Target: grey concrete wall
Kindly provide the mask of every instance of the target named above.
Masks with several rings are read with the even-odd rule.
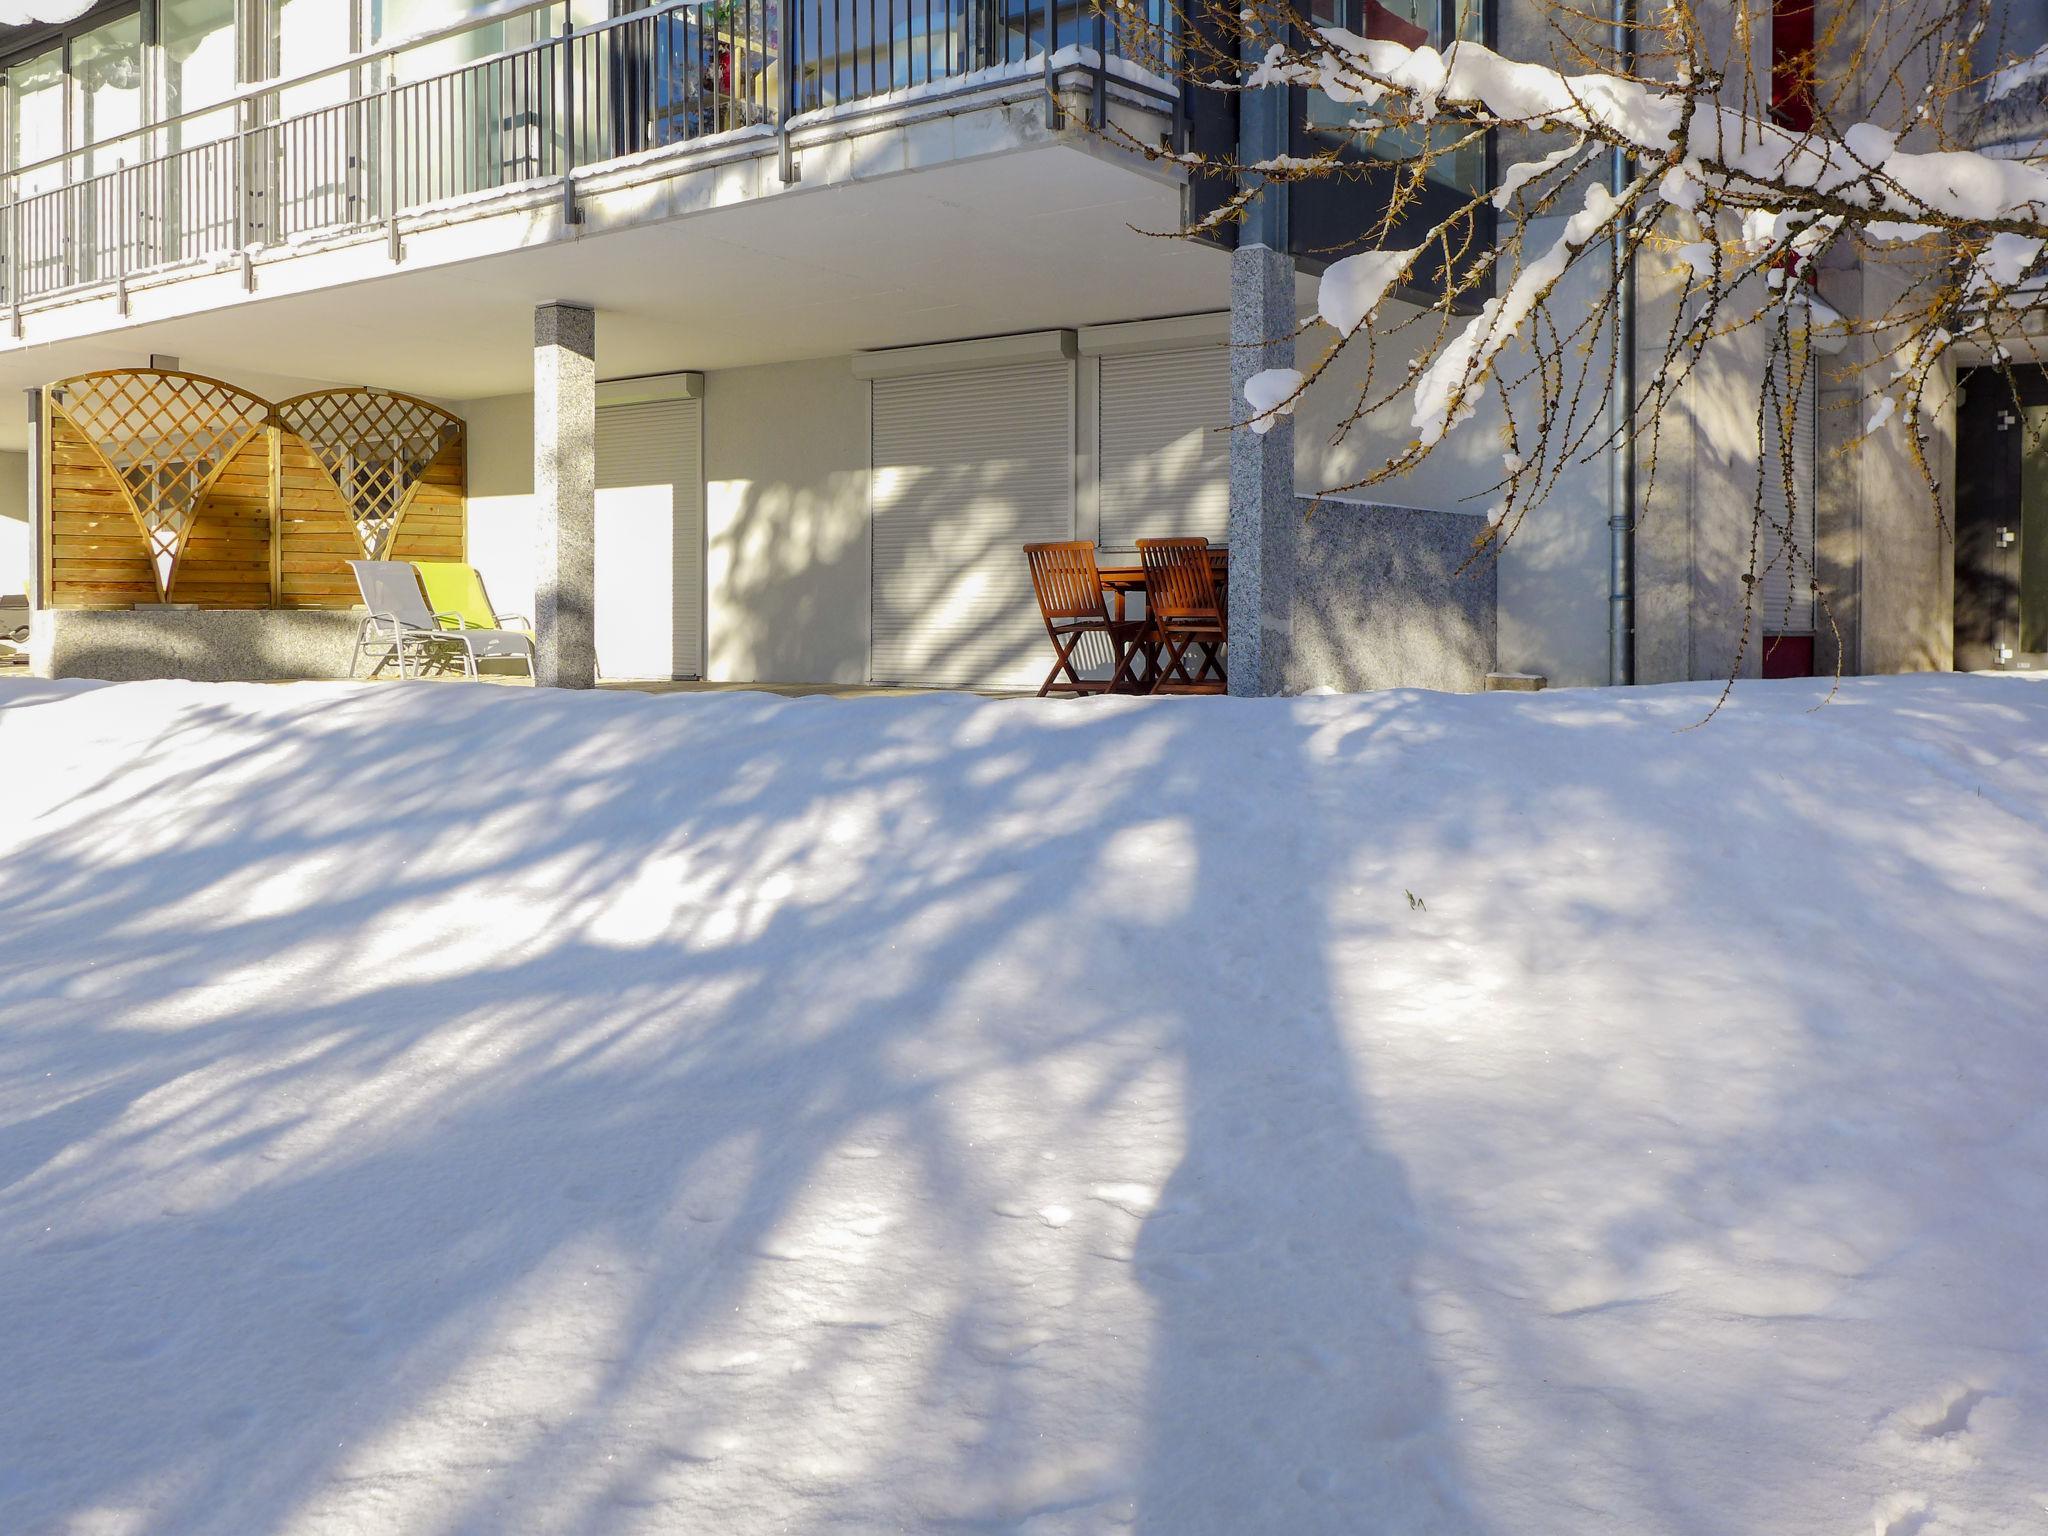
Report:
[[[185,679],[200,681],[264,681],[347,678],[361,615],[348,612],[273,610],[242,611],[155,609],[119,610],[45,609],[36,611],[31,620],[31,670],[36,677],[110,680]]]
[[[596,317],[593,309],[576,304],[548,303],[534,311],[534,468],[536,527],[535,660],[539,683],[550,687],[589,688],[596,684],[595,602],[596,486]]]
[[[1497,662],[1497,566],[1489,557],[1474,558],[1476,536],[1486,527],[1481,516],[1329,501],[1304,503],[1294,571],[1294,596],[1286,680],[1289,693],[1324,686],[1347,692],[1400,686],[1476,692]]]
[[[714,681],[857,683],[866,680],[870,599],[868,393],[844,357],[709,373],[704,404],[707,636],[705,676]]]

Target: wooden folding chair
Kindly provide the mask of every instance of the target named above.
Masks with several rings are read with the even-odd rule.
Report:
[[[1091,541],[1025,544],[1024,548],[1037,601],[1055,652],[1055,663],[1038,692],[1042,698],[1057,690],[1080,695],[1116,691],[1130,686],[1130,665],[1147,628],[1146,620],[1112,620],[1106,604]],[[1109,680],[1083,678],[1076,665],[1074,653],[1088,634],[1104,635],[1113,655],[1114,667]]]
[[[1228,630],[1214,581],[1208,542],[1205,538],[1138,539],[1137,544],[1145,575],[1147,620],[1159,653],[1151,691],[1217,693],[1228,691],[1223,655]],[[1198,667],[1192,676],[1186,668],[1190,648],[1198,650]]]

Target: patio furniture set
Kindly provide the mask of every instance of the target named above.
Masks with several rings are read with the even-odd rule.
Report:
[[[1137,540],[1138,564],[1101,566],[1091,541],[1025,544],[1035,594],[1055,653],[1054,665],[1039,690],[1040,698],[1053,693],[1226,693],[1224,653],[1227,631],[1227,549],[1197,537]],[[1143,616],[1130,618],[1126,600],[1135,593],[1143,596]]]
[[[481,660],[521,661],[530,680],[535,676],[532,625],[524,616],[496,614],[478,571],[463,562],[350,561],[367,613],[359,628],[350,670],[353,677],[364,658],[375,658],[371,677],[394,659],[403,678],[458,666],[467,678],[479,677]]]
[[[1056,658],[1038,694],[1163,693],[1222,693],[1228,690],[1224,656],[1227,634],[1227,549],[1194,537],[1139,540],[1137,564],[1100,565],[1092,541],[1025,544],[1033,588]],[[365,659],[374,660],[371,677],[395,661],[401,679],[457,667],[465,677],[478,678],[482,661],[515,661],[534,678],[534,639],[530,620],[496,613],[478,571],[467,563],[442,561],[350,560],[366,612],[359,626],[350,671],[355,676]],[[1143,614],[1132,618],[1128,600],[1142,595]]]

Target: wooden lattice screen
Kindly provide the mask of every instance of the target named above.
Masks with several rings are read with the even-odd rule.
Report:
[[[351,608],[357,591],[345,563],[349,558],[464,559],[466,443],[461,419],[426,401],[370,389],[326,390],[274,405],[223,381],[165,370],[110,370],[65,379],[45,390],[43,530],[44,589],[51,606],[124,607],[163,601],[207,607]]]
[[[386,558],[402,513],[425,473],[446,448],[462,439],[462,421],[440,408],[410,396],[364,389],[334,389],[304,394],[278,403],[278,420],[307,446],[345,501],[364,549],[371,558]]]
[[[61,417],[112,472],[140,526],[159,597],[168,593],[174,566],[192,528],[200,500],[217,475],[251,438],[263,433],[272,415],[268,403],[227,383],[197,375],[159,371],[106,370],[69,378],[48,391],[53,417]]]

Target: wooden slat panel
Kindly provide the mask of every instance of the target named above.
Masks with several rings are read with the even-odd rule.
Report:
[[[268,606],[270,594],[270,511],[269,500],[271,441],[268,433],[261,433],[246,443],[227,464],[196,506],[193,523],[174,566],[168,595],[172,601],[200,603],[206,606]]]
[[[354,604],[359,594],[346,560],[362,557],[362,549],[346,505],[318,461],[298,438],[286,431],[280,435],[279,501],[279,606],[292,608],[345,609]]]
[[[65,419],[53,412],[50,417],[49,528],[49,567],[51,602],[57,607],[124,607],[158,599],[149,547],[126,494],[103,459]]]
[[[360,513],[342,494],[318,451],[293,431],[270,428],[240,443],[230,461],[218,467],[196,501],[171,576],[170,600],[217,607],[351,608],[359,601],[355,582],[345,563],[363,552],[356,521]],[[159,598],[150,544],[119,479],[88,435],[53,408],[46,439],[50,466],[45,513],[52,602],[70,606],[122,607]],[[407,402],[400,411],[371,391],[322,392],[363,396],[370,408],[349,405],[367,461],[401,463],[414,422],[447,421],[456,434],[417,476],[406,515],[414,521],[392,540],[392,558],[461,559],[466,553],[466,458],[460,423],[425,402]],[[388,450],[376,435],[386,417],[395,425]]]

